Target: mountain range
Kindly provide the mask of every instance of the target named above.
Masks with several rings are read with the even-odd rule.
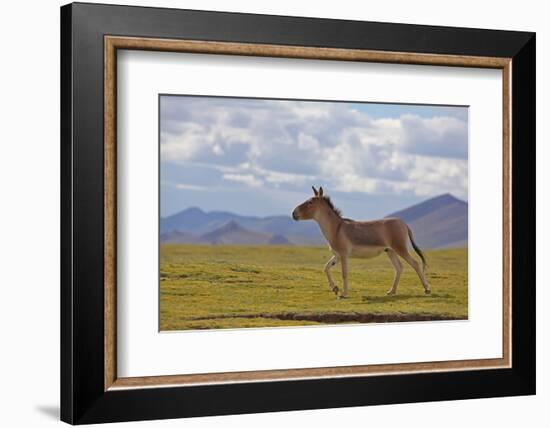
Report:
[[[397,212],[392,213],[387,217],[396,217],[400,218],[410,227],[413,232],[415,242],[423,248],[452,248],[467,247],[468,243],[468,204],[465,202],[449,194],[445,194],[430,199],[418,204]]]
[[[312,221],[295,222],[290,216],[277,216],[263,217],[243,216],[228,212],[205,212],[197,207],[192,207],[170,216],[161,218],[160,223],[160,243],[232,244],[239,245],[324,245],[325,241],[316,222]],[[467,246],[468,238],[468,204],[449,194],[445,194],[427,200],[400,211],[389,214],[387,217],[399,217],[409,225],[413,232],[415,240],[421,248],[446,248]]]

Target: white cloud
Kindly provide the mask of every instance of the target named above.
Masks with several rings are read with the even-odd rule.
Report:
[[[173,185],[178,189],[186,190],[190,190],[203,191],[208,189],[207,187],[198,185],[183,183],[177,183]]]
[[[411,193],[426,196],[449,192],[462,197],[467,195],[467,115],[453,113],[449,108],[442,108],[440,116],[424,117],[409,113],[415,109],[403,107],[403,114],[399,117],[374,119],[350,104],[192,97],[168,97],[161,100],[161,157],[163,162],[180,163],[191,162],[215,165],[223,173],[223,179],[253,187],[266,186],[283,187],[290,190],[320,182],[333,189],[345,192],[388,193]]]
[[[455,117],[448,117],[440,116],[429,118],[421,118],[414,115],[408,114],[402,116],[400,120],[403,131],[403,138],[407,151],[414,153],[434,156],[456,158],[463,159],[467,157],[467,135],[468,131],[466,122]]]
[[[305,151],[312,151],[316,153],[319,151],[320,147],[319,141],[314,137],[310,135],[304,133],[300,133],[298,137],[298,148]]]
[[[243,183],[251,187],[258,187],[262,186],[263,182],[252,174],[225,174],[224,173],[223,178],[227,180],[232,181]]]
[[[225,153],[223,149],[220,144],[216,144],[212,147],[212,151],[215,155],[220,156],[224,154]]]
[[[210,145],[210,136],[207,128],[198,123],[192,122],[183,122],[177,133],[161,131],[161,152],[164,159],[171,160],[190,160],[206,145]]]

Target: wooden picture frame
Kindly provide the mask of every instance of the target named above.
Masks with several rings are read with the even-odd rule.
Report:
[[[71,4],[61,8],[62,197],[61,390],[61,419],[73,424],[271,411],[531,394],[535,393],[535,221],[535,34],[529,33],[240,14],[85,4]],[[503,358],[396,364],[124,378],[116,376],[116,58],[117,49],[129,49],[194,53],[455,66],[502,69],[503,80],[503,269]]]

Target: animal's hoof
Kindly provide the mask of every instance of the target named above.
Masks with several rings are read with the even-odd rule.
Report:
[[[428,295],[432,292],[428,289],[424,291],[426,295]]]
[[[341,295],[337,297],[339,298],[337,299],[348,299],[348,296]]]
[[[395,295],[396,293],[396,291],[390,290],[385,294],[390,295]]]
[[[338,286],[334,286],[336,287],[333,287],[332,292],[333,290],[334,294],[338,296],[339,289]]]

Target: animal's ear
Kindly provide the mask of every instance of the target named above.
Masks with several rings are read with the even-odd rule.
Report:
[[[319,194],[317,190],[316,190],[314,186],[312,186],[313,191],[315,196],[317,197]]]
[[[320,187],[318,192],[318,196],[321,197],[323,197],[323,189],[324,188]]]

